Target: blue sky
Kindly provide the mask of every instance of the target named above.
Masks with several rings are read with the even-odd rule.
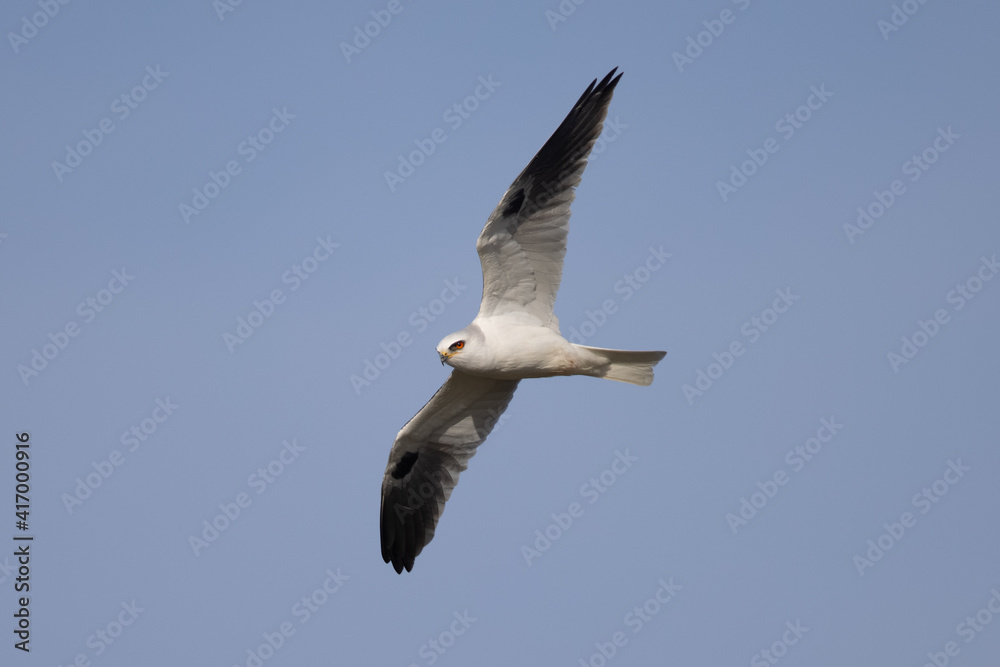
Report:
[[[0,608],[7,619],[2,664],[392,665],[923,664],[986,665],[1000,653],[998,358],[1000,228],[997,224],[997,6],[982,2],[531,2],[69,3],[16,1],[3,7],[0,250],[3,314],[2,406]],[[624,73],[575,203],[557,316],[589,346],[668,350],[651,388],[577,377],[526,381],[454,492],[432,542],[401,577],[380,559],[377,517],[381,479],[394,435],[446,378],[433,346],[476,316],[482,281],[474,240],[502,194],[589,84],[617,65]],[[16,649],[10,621],[19,608],[14,536],[30,535],[30,654]],[[17,433],[30,433],[30,529],[15,528]]]

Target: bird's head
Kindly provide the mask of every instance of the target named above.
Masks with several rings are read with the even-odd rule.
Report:
[[[440,341],[436,348],[442,363],[459,369],[473,365],[480,350],[483,339],[482,333],[477,325],[472,324],[464,329],[447,336]]]

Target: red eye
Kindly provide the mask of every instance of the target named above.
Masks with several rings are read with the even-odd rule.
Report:
[[[463,341],[459,341],[457,342],[452,344],[449,348],[450,350],[455,351],[460,350],[464,348],[465,342]]]

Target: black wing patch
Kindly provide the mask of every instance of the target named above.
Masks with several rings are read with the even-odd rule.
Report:
[[[519,188],[510,200],[502,212],[502,217],[507,217],[515,215],[520,211],[524,202],[525,196],[524,188]]]
[[[407,452],[398,462],[391,473],[391,476],[395,479],[401,479],[409,473],[419,457],[419,452]]]

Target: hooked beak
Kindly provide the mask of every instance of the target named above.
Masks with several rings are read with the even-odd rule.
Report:
[[[452,353],[439,353],[439,357],[442,365],[445,365],[446,361],[452,356]]]

